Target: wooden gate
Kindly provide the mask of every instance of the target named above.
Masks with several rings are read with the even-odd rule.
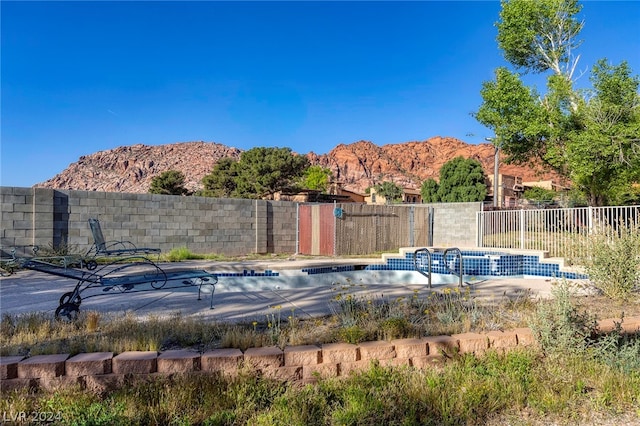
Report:
[[[299,246],[298,250],[300,254],[313,255],[333,256],[335,253],[335,228],[334,205],[330,204],[300,204],[298,214],[298,236]]]

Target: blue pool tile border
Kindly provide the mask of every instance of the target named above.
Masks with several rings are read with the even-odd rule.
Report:
[[[574,272],[560,271],[560,265],[556,263],[547,263],[541,262],[539,257],[535,256],[519,254],[503,253],[496,251],[462,251],[464,271],[462,275],[508,277],[535,276],[572,279],[588,279],[587,275]],[[458,275],[460,271],[459,258],[453,253],[448,253],[445,260],[443,252],[431,252],[432,273],[453,275],[454,271]],[[368,265],[365,270],[415,270],[414,253],[406,253],[404,258],[391,258],[384,264]],[[426,261],[426,256],[422,255]],[[426,266],[421,269],[426,270]]]
[[[266,270],[262,272],[257,272],[254,270],[244,270],[241,272],[215,272],[216,277],[276,277],[281,275],[277,272],[273,272],[272,270]]]
[[[541,262],[539,257],[534,255],[514,254],[495,251],[462,251],[464,271],[463,275],[472,276],[495,277],[521,277],[525,276],[576,279],[588,279],[587,275],[574,272],[560,271],[560,265],[556,263],[547,263]],[[404,258],[388,258],[384,264],[374,264],[363,267],[354,265],[325,266],[304,268],[300,271],[309,275],[322,274],[338,272],[348,272],[362,269],[372,271],[415,271],[414,252],[404,254]],[[452,253],[448,253],[445,260],[443,252],[432,252],[431,256],[433,273],[449,275],[460,272],[459,259]],[[279,277],[280,273],[269,270],[258,272],[254,270],[244,270],[240,272],[216,272],[217,277]],[[426,271],[426,266],[421,270]]]
[[[355,270],[355,265],[342,265],[340,266],[317,267],[303,268],[302,271],[310,275],[337,272],[346,272]]]

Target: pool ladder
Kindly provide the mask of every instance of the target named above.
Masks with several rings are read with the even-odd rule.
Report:
[[[463,273],[464,269],[463,264],[463,257],[460,249],[454,247],[445,249],[443,253],[443,261],[445,266],[448,271],[459,278],[459,287],[463,287]],[[432,288],[432,253],[426,248],[422,248],[414,251],[413,260],[414,258],[414,267],[416,271],[427,277],[429,288]],[[455,266],[455,258],[459,259],[459,272],[449,266],[447,260],[447,256],[450,252],[455,255],[454,262]],[[424,267],[420,265],[418,260],[420,254],[426,255],[427,259],[427,273],[424,272]]]
[[[431,252],[426,248],[422,248],[414,251],[413,259],[414,261],[414,269],[426,277],[427,277],[428,281],[429,288],[432,288],[432,261]],[[425,253],[428,261],[427,264],[427,272],[425,273],[422,267],[418,265],[418,253]]]

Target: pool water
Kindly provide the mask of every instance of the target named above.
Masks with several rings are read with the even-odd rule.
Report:
[[[388,258],[384,263],[365,265],[360,264],[332,266],[323,266],[304,268],[300,270],[266,270],[262,272],[251,270],[229,273],[217,273],[219,278],[215,291],[253,291],[304,288],[319,286],[371,284],[381,283],[416,284],[428,284],[428,278],[415,268],[413,250],[401,256]],[[483,251],[462,251],[463,262],[463,281],[467,283],[498,278],[538,278],[542,277],[576,279],[587,279],[586,275],[573,272],[562,271],[558,263],[541,261],[539,256]],[[459,259],[452,253],[448,253],[445,260],[442,252],[432,252],[432,285],[458,284],[459,280],[460,265]],[[423,259],[418,259],[418,266],[426,273],[426,255]]]

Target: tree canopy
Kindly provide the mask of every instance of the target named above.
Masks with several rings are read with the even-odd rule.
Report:
[[[525,190],[523,194],[523,199],[539,202],[550,202],[554,200],[558,196],[558,192],[552,190],[539,187],[532,187]]]
[[[434,179],[431,178],[424,181],[423,182],[420,190],[423,203],[436,203],[441,201],[437,191],[439,187],[438,182]]]
[[[576,126],[568,133],[567,160],[571,166],[570,177],[574,185],[585,194],[593,204],[600,205],[616,199],[616,194],[624,191],[640,179],[640,97],[637,92],[640,82],[637,76],[632,78],[628,65],[624,62],[617,66],[610,65],[603,59],[595,65],[591,75],[591,79],[594,89],[579,105],[573,117]]]
[[[483,201],[487,192],[484,172],[480,162],[473,159],[469,159],[459,156],[445,163],[440,170],[440,179],[437,192],[440,202],[466,202]]]
[[[495,80],[484,82],[481,89],[482,104],[474,115],[478,121],[495,132],[494,143],[502,150],[508,163],[528,164],[534,159],[572,181],[574,188],[587,198],[589,205],[603,205],[620,198],[617,194],[628,193],[632,183],[640,180],[640,108],[639,81],[625,61],[615,66],[602,59],[591,70],[592,89],[574,89],[574,74],[579,58],[574,51],[583,43],[577,38],[584,24],[576,18],[582,8],[576,0],[503,0],[498,29],[498,45],[507,60],[517,69],[539,73],[549,71],[545,94],[541,95],[525,85],[520,75],[502,67],[495,70]]]
[[[577,20],[576,16],[582,9],[577,0],[501,0],[500,20],[497,24],[498,30],[498,44],[506,60],[518,68],[540,72],[551,70],[556,74],[571,78],[580,57],[574,57],[573,53],[583,42],[577,38],[583,27],[583,22]]]
[[[309,165],[308,159],[304,156],[296,155],[288,148],[255,147],[242,153],[238,161],[231,159],[223,159],[218,162],[211,173],[203,178],[203,184],[205,188],[202,194],[212,196],[225,196],[239,198],[263,198],[271,195],[278,191],[292,187],[298,182]]]
[[[403,200],[402,199],[403,189],[392,181],[385,181],[381,183],[373,186],[375,192],[386,199],[387,204],[389,204]]]
[[[152,179],[150,186],[149,193],[155,194],[174,195],[188,195],[189,191],[184,187],[185,181],[185,177],[182,172],[174,170],[170,170],[162,173]]]
[[[320,191],[326,194],[333,175],[330,169],[317,165],[309,166],[304,172],[300,184],[303,188]]]
[[[202,182],[205,189],[198,194],[205,196],[224,198],[232,197],[236,188],[236,178],[238,174],[238,164],[236,160],[229,158],[221,158],[215,165],[211,173],[203,177]]]

